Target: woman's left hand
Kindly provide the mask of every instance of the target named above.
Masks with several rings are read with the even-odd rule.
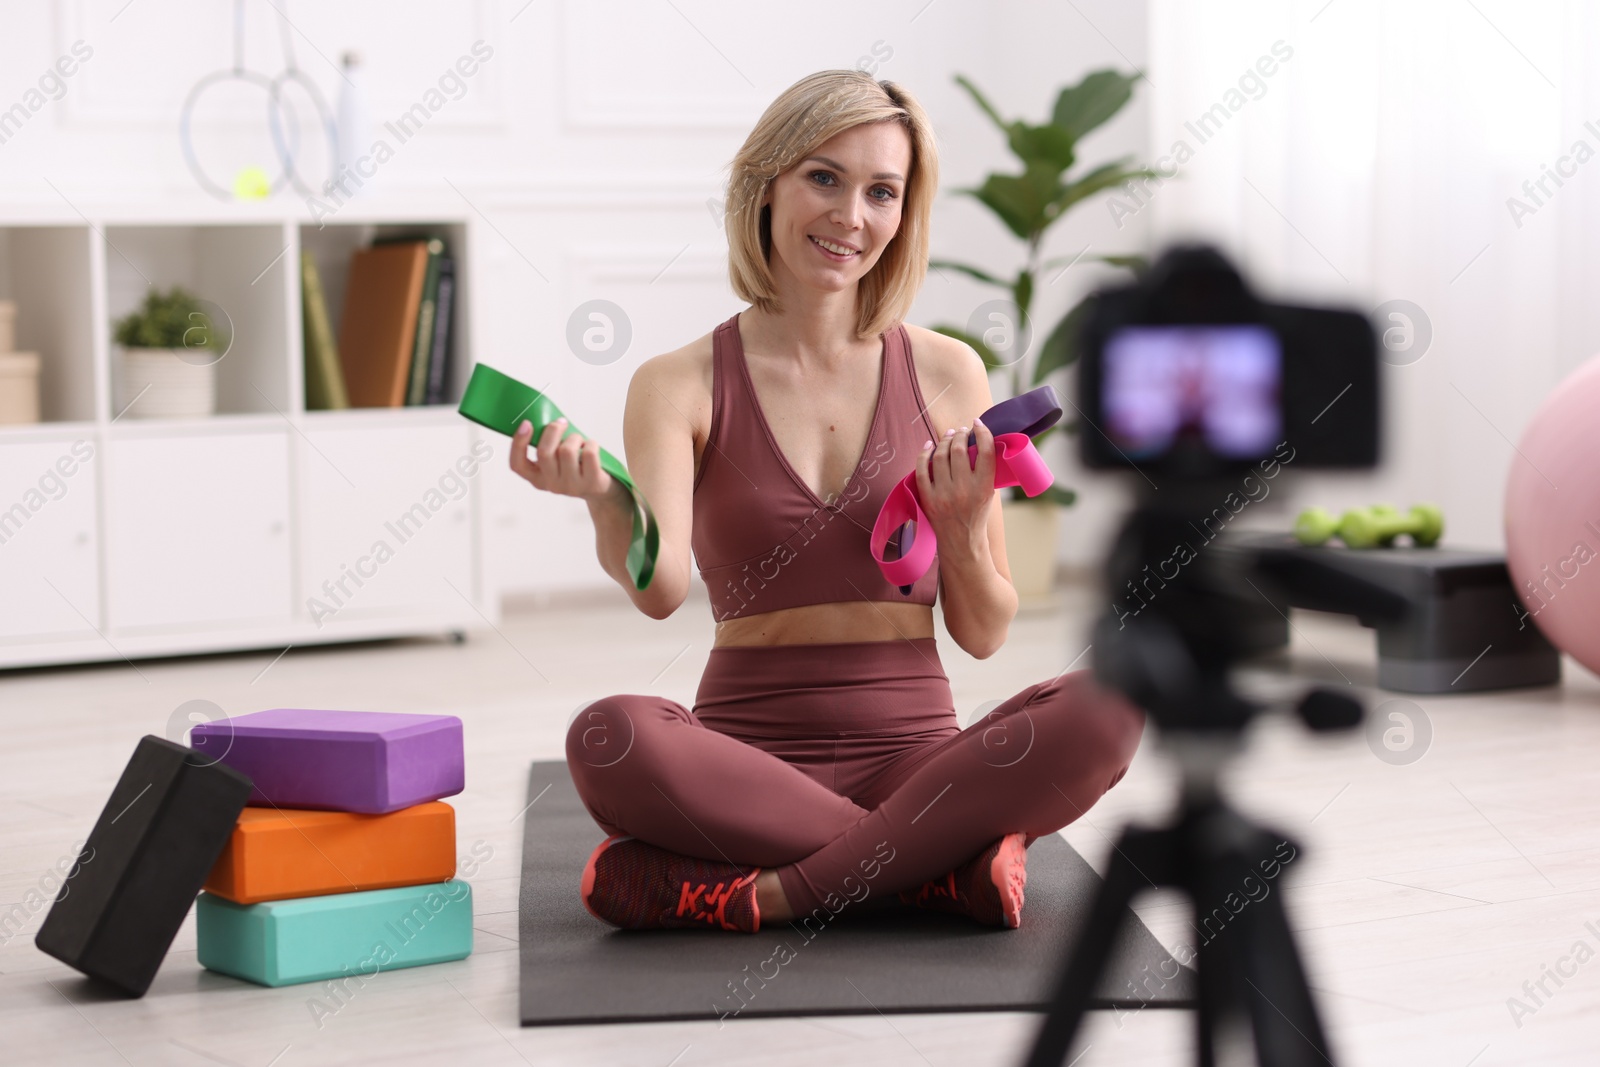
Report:
[[[953,548],[965,544],[978,544],[987,534],[990,501],[995,491],[995,448],[992,432],[975,416],[972,428],[976,438],[976,453],[969,456],[968,427],[963,426],[947,432],[941,440],[926,444],[916,460],[916,486],[922,509],[927,516],[941,545]]]

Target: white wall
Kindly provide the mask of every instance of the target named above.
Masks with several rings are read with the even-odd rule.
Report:
[[[363,52],[375,133],[417,101],[479,40],[494,50],[453,99],[383,165],[367,191],[473,208],[484,220],[478,356],[552,393],[582,429],[618,451],[625,384],[640,361],[706,332],[741,306],[727,285],[724,237],[709,202],[721,196],[726,164],[764,107],[785,87],[812,70],[877,61],[877,76],[906,84],[931,113],[941,144],[944,192],[936,205],[934,253],[1009,272],[1021,261],[1021,246],[980,206],[949,191],[1011,164],[1001,137],[951,79],[959,71],[976,81],[1004,113],[1044,120],[1059,88],[1097,67],[1135,68],[1145,61],[1144,7],[1114,1],[981,3],[958,0],[773,5],[695,0],[475,0],[461,3],[252,1],[246,5],[245,66],[271,74],[283,70],[285,37],[297,65],[333,104],[342,79],[333,64],[346,48]],[[202,75],[232,65],[233,6],[213,0],[61,0],[7,5],[0,15],[0,110],[22,100],[54,61],[81,40],[93,53],[0,148],[0,196],[12,204],[155,203],[179,212],[207,198],[183,164],[176,120],[186,93]],[[493,565],[516,591],[604,584],[582,505],[542,495],[504,471],[489,481]],[[193,140],[220,182],[249,162],[272,168],[262,89],[223,84],[203,96]],[[574,358],[564,342],[568,314],[594,297],[616,301],[632,321],[633,343],[619,362],[597,368]],[[1144,223],[1118,229],[1097,204],[1081,208],[1054,229],[1046,255],[1139,250]],[[1084,564],[1098,557],[1107,522],[1118,508],[1116,487],[1101,482],[1063,524],[1062,558]],[[973,306],[995,294],[965,281],[932,274],[909,319],[915,323],[964,322]],[[1149,93],[1142,88],[1123,115],[1085,142],[1083,157],[1092,164],[1144,148]],[[1080,264],[1040,291],[1036,309],[1047,327],[1105,270]],[[327,151],[307,124],[303,149],[313,173]],[[1065,484],[1083,486],[1061,443],[1052,457]],[[304,97],[289,92],[290,105],[309,115]]]
[[[1520,458],[1515,445],[1546,394],[1600,346],[1591,237],[1600,203],[1596,164],[1574,168],[1560,188],[1548,183],[1535,213],[1515,216],[1508,203],[1582,140],[1593,155],[1600,139],[1586,124],[1600,116],[1595,47],[1600,11],[1591,4],[1561,2],[1318,0],[1227,0],[1199,5],[1173,0],[1151,0],[1152,150],[1163,154],[1185,140],[1195,153],[1176,178],[1158,187],[1144,212],[1157,234],[1200,234],[1224,243],[1240,257],[1261,287],[1272,295],[1348,303],[1368,311],[1397,298],[1420,306],[1432,329],[1431,345],[1415,360],[1385,365],[1387,465],[1375,475],[1307,477],[1290,486],[1293,504],[1338,508],[1386,499],[1401,506],[1432,499],[1445,509],[1448,543],[1502,548],[1504,487]],[[1216,104],[1279,41],[1293,53],[1203,144],[1187,126]]]

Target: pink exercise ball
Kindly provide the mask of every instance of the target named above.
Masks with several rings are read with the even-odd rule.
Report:
[[[1505,499],[1505,533],[1510,576],[1529,618],[1551,643],[1595,673],[1600,673],[1600,356],[1594,356],[1561,382],[1540,406],[1520,440],[1520,455],[1512,458]]]

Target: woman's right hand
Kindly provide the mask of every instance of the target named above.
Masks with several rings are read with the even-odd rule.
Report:
[[[545,426],[536,447],[537,461],[527,455],[534,428],[529,420],[523,420],[513,436],[510,454],[510,467],[518,475],[537,488],[554,493],[592,500],[604,498],[610,491],[614,479],[601,465],[598,440],[586,439],[576,431],[562,438],[569,422],[563,417]]]

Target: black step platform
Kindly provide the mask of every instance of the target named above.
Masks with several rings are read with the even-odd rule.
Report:
[[[1406,620],[1391,622],[1357,618],[1377,633],[1379,688],[1410,693],[1449,693],[1551,685],[1560,681],[1560,655],[1526,615],[1512,585],[1503,553],[1442,547],[1396,547],[1355,550],[1335,546],[1306,547],[1289,535],[1236,533],[1217,544],[1313,558],[1401,594],[1415,605]],[[1249,629],[1260,651],[1289,644],[1288,607],[1329,610],[1311,599],[1263,591]]]

